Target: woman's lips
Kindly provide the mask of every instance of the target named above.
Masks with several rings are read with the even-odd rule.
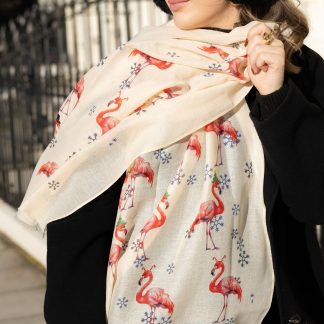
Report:
[[[187,3],[190,1],[188,0],[168,0],[170,10],[173,12],[174,11],[176,11],[181,8]]]

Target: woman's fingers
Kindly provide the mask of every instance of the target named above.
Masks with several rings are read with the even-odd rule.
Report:
[[[249,56],[248,54],[248,59],[251,66],[252,70],[255,74],[260,72],[260,70],[267,71],[269,65],[274,65],[278,66],[284,64],[284,60],[281,58],[284,57],[284,51],[283,47],[279,44],[275,45],[271,45],[256,44],[251,50]]]
[[[283,42],[276,38],[277,31],[272,31],[265,23],[258,23],[251,28],[248,33],[246,45],[247,49],[246,53],[248,58],[248,72],[253,84],[262,95],[265,95],[277,90],[283,85],[285,66],[285,51]],[[263,71],[265,73],[259,73]]]
[[[249,31],[247,37],[248,40],[247,45],[247,53],[249,58],[249,62],[252,70],[254,74],[258,74],[262,70],[266,72],[268,70],[268,66],[270,62],[266,62],[263,57],[265,57],[263,53],[284,54],[284,46],[282,42],[271,35],[271,42],[268,44],[266,44],[266,40],[263,37],[264,33],[271,33],[272,29],[271,29],[266,25],[263,22],[252,27]],[[260,62],[263,62],[263,65],[260,65]],[[262,56],[260,59],[260,54]]]
[[[260,23],[255,25],[249,30],[249,31],[247,35],[248,43],[249,43],[252,38],[257,35],[260,35],[262,38],[265,33],[269,33],[273,30],[264,23]],[[264,38],[263,41],[264,42],[265,42]]]

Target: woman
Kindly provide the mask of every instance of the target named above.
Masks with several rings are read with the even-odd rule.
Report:
[[[314,225],[324,223],[323,189],[324,141],[324,98],[322,94],[324,63],[320,56],[302,43],[308,32],[306,20],[290,0],[259,1],[191,0],[181,3],[154,1],[164,11],[173,15],[173,21],[152,31],[148,29],[131,40],[129,45],[134,47],[129,56],[140,55],[146,62],[134,66],[134,71],[120,89],[126,90],[107,105],[116,104],[109,112],[115,111],[133,96],[124,97],[135,78],[144,75],[143,68],[149,66],[150,86],[150,101],[139,101],[135,111],[137,115],[154,114],[154,107],[161,107],[158,115],[143,127],[142,132],[151,126],[167,126],[165,116],[182,117],[166,132],[161,128],[144,142],[157,141],[165,136],[173,136],[173,141],[151,150],[143,150],[111,187],[64,218],[47,223],[47,289],[45,299],[45,318],[48,323],[103,323],[108,319],[109,323],[307,323],[318,324],[322,322],[321,308],[324,304],[324,268],[322,256],[316,239]],[[81,79],[60,110],[57,126],[63,140],[74,124],[62,123],[62,114],[69,116],[70,107],[82,107],[81,90],[88,80]],[[116,118],[104,119],[105,110],[97,114],[96,120],[104,134],[114,131],[136,118],[134,114],[122,123]],[[38,174],[55,175],[56,164],[52,161],[35,168]],[[169,60],[162,60],[163,43],[150,44],[160,37],[170,45]],[[140,135],[133,128],[129,149],[121,153],[126,157]],[[195,124],[203,115],[218,110],[217,118]],[[212,71],[202,75],[204,61],[215,60]],[[156,84],[170,84],[175,83],[153,97]],[[173,135],[186,126],[187,136]],[[61,182],[47,182],[54,191]],[[74,185],[81,197],[86,189]],[[83,105],[93,105],[90,94]],[[21,207],[20,219],[28,220]],[[142,95],[139,87],[133,101]],[[97,161],[91,158],[86,170]],[[188,132],[190,125],[202,125]],[[99,78],[87,78],[95,84]],[[93,166],[92,177],[98,173]],[[316,141],[309,140],[309,133]],[[46,222],[39,217],[39,224]]]

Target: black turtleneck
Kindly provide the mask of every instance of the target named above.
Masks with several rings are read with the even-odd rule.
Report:
[[[199,29],[207,29],[219,31],[228,33],[233,29],[226,29],[215,27],[202,27]]]

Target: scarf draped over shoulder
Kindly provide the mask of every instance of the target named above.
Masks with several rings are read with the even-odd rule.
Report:
[[[245,97],[252,87],[247,71],[247,59],[244,44],[249,29],[258,22],[253,21],[246,25],[235,28],[229,33],[205,29],[183,30],[175,26],[174,21],[170,21],[161,25],[145,27],[130,40],[121,46],[82,76],[59,109],[55,124],[54,136],[39,158],[22,202],[18,209],[17,218],[24,222],[41,230],[44,236],[48,222],[62,218],[69,215],[106,190],[115,182],[139,155],[167,146],[192,133],[245,102]]]

